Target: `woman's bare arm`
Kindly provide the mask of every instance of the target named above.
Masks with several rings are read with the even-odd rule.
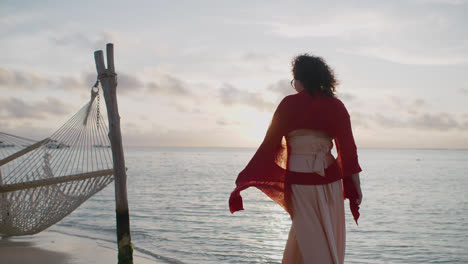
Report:
[[[359,206],[360,205],[362,201],[362,197],[363,197],[360,185],[360,178],[359,173],[354,173],[356,174],[352,174],[351,177],[354,184],[358,193],[359,198],[358,198],[356,202]]]

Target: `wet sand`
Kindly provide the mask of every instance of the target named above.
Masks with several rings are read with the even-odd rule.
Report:
[[[0,262],[11,264],[26,264],[30,263],[43,264],[94,264],[117,263],[117,246],[112,243],[99,241],[87,238],[65,235],[60,233],[49,231],[44,231],[40,233],[32,236],[5,238],[0,239]],[[134,263],[148,264],[151,263],[161,263],[151,257],[134,250]]]

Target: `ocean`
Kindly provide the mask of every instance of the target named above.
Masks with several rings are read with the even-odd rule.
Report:
[[[125,151],[128,181],[128,193],[132,242],[136,250],[159,263],[280,263],[291,222],[287,213],[254,187],[243,192],[245,210],[231,214],[228,207],[228,199],[238,173],[243,169],[254,153],[255,149],[217,148],[149,148],[127,147]],[[468,150],[359,149],[359,158],[362,169],[361,182],[364,197],[358,227],[354,222],[346,204],[346,217],[347,239],[345,263],[468,263]],[[114,188],[112,184],[94,196],[66,218],[47,230],[70,235],[91,238],[110,247],[116,247]]]

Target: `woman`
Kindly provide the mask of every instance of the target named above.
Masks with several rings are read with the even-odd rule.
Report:
[[[284,208],[291,216],[292,224],[283,257],[283,263],[344,263],[345,239],[344,198],[348,198],[353,216],[356,222],[359,216],[359,205],[362,199],[359,177],[360,167],[358,161],[356,147],[352,133],[349,114],[341,101],[334,96],[336,80],[332,71],[322,58],[305,54],[295,57],[292,63],[293,79],[291,83],[298,93],[285,97],[276,109],[264,140],[255,154],[244,170],[239,175],[236,181],[237,188],[232,192],[229,202],[231,213],[243,209],[241,191],[251,186],[255,186]],[[336,160],[331,153],[334,139],[338,154]]]

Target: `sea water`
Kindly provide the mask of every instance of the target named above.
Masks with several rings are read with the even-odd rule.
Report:
[[[287,213],[254,187],[243,192],[245,210],[231,214],[228,207],[228,199],[238,173],[243,169],[254,153],[256,149],[214,148],[146,148],[128,147],[125,152],[128,180],[128,194],[132,241],[136,250],[159,263],[280,263],[291,222]],[[346,218],[347,238],[345,263],[468,263],[468,150],[431,150],[363,149],[358,151],[362,169],[361,180],[364,197],[358,227],[353,221],[346,202]],[[115,243],[115,215],[114,188],[112,183],[55,226],[51,227],[50,231],[92,238],[103,243]]]

